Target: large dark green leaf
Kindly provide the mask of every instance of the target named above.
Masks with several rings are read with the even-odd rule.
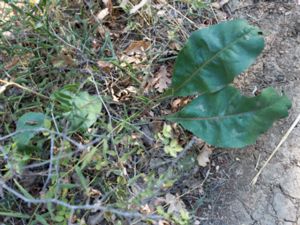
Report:
[[[234,77],[242,72],[251,65],[264,48],[264,42],[261,31],[257,28],[250,25],[244,20],[236,20],[222,23],[194,32],[189,39],[177,57],[170,89],[166,93],[167,95],[180,96],[185,96],[210,92],[215,92],[223,88],[233,81]]]
[[[220,147],[228,147],[239,148],[254,143],[257,137],[271,126],[274,121],[288,115],[288,110],[291,106],[290,100],[285,96],[279,96],[273,88],[267,88],[259,96],[250,98],[241,95],[238,90],[230,86],[229,86],[216,93],[209,93],[198,97],[180,111],[167,117],[168,120],[179,123],[184,127],[192,132],[197,136],[201,138],[210,144]]]

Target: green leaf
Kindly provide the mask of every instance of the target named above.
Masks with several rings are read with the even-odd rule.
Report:
[[[43,225],[49,225],[44,217],[40,215],[36,214],[35,213],[36,220],[42,224]]]
[[[8,217],[17,218],[29,219],[30,217],[29,215],[20,213],[18,212],[8,212],[0,211],[0,216],[3,216],[3,218],[7,218],[8,220]]]
[[[178,152],[180,152],[184,149],[177,143],[179,142],[175,139],[172,139],[169,145],[166,145],[164,148],[165,153],[166,153],[172,156],[172,157],[176,157]]]
[[[234,20],[225,22],[194,32],[178,55],[174,69],[171,87],[166,91],[165,95],[182,96],[209,93],[215,92],[223,88],[233,81],[234,77],[241,73],[251,65],[264,48],[264,42],[261,31],[257,28],[250,25],[244,20]]]
[[[101,101],[98,97],[89,95],[87,92],[81,92],[71,97],[73,98],[72,99],[72,107],[70,111],[64,114],[71,123],[71,129],[73,130],[81,128],[82,129],[87,129],[96,122],[97,118],[101,111],[102,107]]]
[[[87,129],[96,122],[97,118],[101,111],[102,107],[102,103],[97,96],[92,96],[87,92],[82,92],[76,93],[79,88],[79,84],[72,84],[64,86],[61,90],[56,91],[51,95],[51,99],[56,103],[56,107],[62,112],[64,117],[66,117],[71,124],[71,130],[83,129]]]
[[[240,148],[250,144],[254,143],[258,136],[267,130],[275,120],[288,116],[288,110],[291,106],[290,100],[285,96],[279,96],[273,88],[267,88],[258,96],[250,98],[241,95],[234,87],[228,86],[220,91],[212,94],[206,94],[198,97],[180,111],[167,117],[168,120],[180,123],[182,126],[210,144],[219,147]]]
[[[15,135],[14,140],[16,141],[17,145],[22,146],[28,145],[31,139],[36,135],[37,131],[33,131],[34,129],[45,128],[49,128],[51,125],[50,121],[47,118],[43,113],[31,112],[30,112],[21,116],[17,122],[17,126],[16,131],[29,130],[31,131],[28,131],[22,132]]]

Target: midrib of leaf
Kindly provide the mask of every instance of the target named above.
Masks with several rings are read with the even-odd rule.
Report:
[[[194,71],[191,76],[187,76],[189,77],[183,82],[178,87],[173,89],[172,92],[173,93],[177,92],[180,89],[188,82],[194,77],[196,76],[199,71],[200,71],[207,65],[212,61],[220,54],[229,49],[233,45],[237,42],[239,41],[245,36],[252,32],[253,28],[250,28],[248,32],[243,33],[241,37],[238,38],[227,45],[227,46],[216,53],[199,67],[199,68]],[[205,92],[201,93],[199,94],[204,94]],[[226,86],[225,84],[224,86]]]
[[[186,118],[188,117],[182,118],[184,117],[169,117],[176,120],[178,120],[177,119],[182,121],[183,120],[190,120],[194,121],[194,120],[198,121],[207,120],[216,120],[227,119],[233,117],[234,117],[251,113],[253,113],[257,112],[261,110],[264,110],[274,105],[272,104],[269,105],[265,107],[250,111],[238,113],[225,115],[226,116],[221,116],[205,117],[192,117]]]

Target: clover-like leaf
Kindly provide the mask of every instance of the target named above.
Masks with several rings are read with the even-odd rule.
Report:
[[[261,31],[257,28],[248,24],[246,20],[233,20],[215,25],[196,31],[192,34],[183,48],[178,55],[173,73],[171,88],[166,91],[165,95],[181,96],[185,96],[197,94],[211,93],[220,90],[233,81],[234,77],[241,73],[251,65],[264,48],[264,42]]]
[[[290,100],[285,96],[279,96],[273,88],[268,88],[262,91],[261,95],[254,97],[248,97],[242,96],[238,90],[230,86],[228,86],[217,93],[209,93],[198,97],[180,111],[174,114],[167,116],[168,120],[179,123],[185,128],[208,143],[215,146],[219,147],[240,148],[250,144],[254,143],[258,136],[267,130],[276,120],[288,116],[288,110],[291,106]]]

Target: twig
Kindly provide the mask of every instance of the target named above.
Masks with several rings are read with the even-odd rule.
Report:
[[[26,166],[22,167],[25,169],[40,167],[46,165],[55,161],[58,161],[63,158],[70,157],[73,155],[86,149],[90,146],[92,146],[97,143],[101,142],[102,138],[96,138],[88,143],[84,144],[78,143],[69,137],[64,133],[57,132],[44,128],[37,128],[33,129],[27,129],[16,131],[5,136],[0,137],[0,142],[10,138],[20,133],[27,132],[35,132],[37,133],[42,132],[46,132],[53,136],[56,135],[61,137],[65,140],[69,141],[72,144],[77,147],[77,150],[71,152],[63,155],[59,154],[57,157],[53,157],[52,160],[50,159],[43,162],[33,164]]]
[[[182,13],[174,7],[172,5],[168,4],[167,6],[172,9],[174,10],[179,14],[185,19],[191,23],[192,25],[198,29],[200,28],[197,24]]]
[[[251,183],[252,187],[253,186],[255,185],[260,175],[264,169],[267,165],[278,150],[288,137],[292,131],[296,126],[300,120],[300,114],[299,114],[293,123],[285,134],[282,138],[279,143],[273,151],[272,153],[262,167],[258,172],[252,180]]]
[[[52,175],[53,162],[54,146],[54,137],[55,136],[51,135],[50,146],[50,161],[48,171],[48,175],[46,180],[42,189],[42,190],[45,194],[47,186],[51,179]]]
[[[9,134],[5,136],[0,137],[0,141],[3,141],[16,135],[21,133],[28,132],[35,132],[37,133],[42,132],[46,132],[50,134],[54,134],[62,137],[63,138],[64,138],[72,144],[76,146],[79,149],[85,149],[86,147],[84,146],[87,146],[80,143],[78,143],[64,134],[63,133],[55,132],[55,131],[44,128],[37,128],[35,129],[26,129],[18,130]]]
[[[197,141],[199,141],[199,139],[197,137],[193,136],[191,140],[186,144],[183,150],[179,153],[175,159],[171,159],[165,160],[165,161],[152,166],[150,166],[151,171],[152,170],[159,167],[167,164],[172,163],[171,165],[174,166],[175,166],[175,165],[186,153],[188,151],[192,148]]]
[[[71,215],[77,210],[88,210],[105,212],[109,212],[119,216],[130,218],[148,219],[157,220],[162,219],[163,217],[155,214],[147,215],[134,211],[126,211],[122,209],[113,208],[108,206],[103,206],[101,201],[96,202],[98,203],[93,204],[73,205],[66,202],[62,201],[57,198],[29,198],[23,195],[19,192],[8,186],[0,175],[0,188],[5,190],[18,198],[29,204],[53,204],[62,206],[67,208],[71,210]],[[42,132],[46,132],[51,135],[50,152],[50,157],[49,162],[45,163],[45,162],[39,164],[44,165],[49,163],[48,176],[43,188],[44,191],[47,187],[47,185],[50,181],[53,167],[53,162],[63,157],[63,156],[57,157],[53,157],[54,153],[54,140],[55,136],[59,136],[73,144],[78,148],[77,150],[72,152],[71,155],[78,151],[82,151],[95,144],[99,142],[103,139],[100,137],[95,139],[87,144],[82,144],[75,141],[70,138],[66,134],[44,128],[38,128],[36,129],[27,129],[16,131],[5,136],[0,137],[0,141],[3,141],[16,135],[20,133],[27,132],[36,132],[34,133]],[[7,159],[8,157],[4,150],[5,149],[0,148],[4,158]],[[69,223],[72,224],[72,218],[69,218]]]
[[[26,91],[36,95],[43,98],[48,100],[50,99],[49,97],[44,95],[32,90],[17,83],[11,81],[7,81],[0,79],[0,83],[3,83],[6,87],[9,86],[14,86]]]
[[[53,204],[62,206],[67,208],[71,210],[71,211],[80,210],[91,210],[95,211],[99,210],[105,212],[110,212],[117,215],[130,218],[137,218],[150,219],[157,220],[162,219],[162,217],[158,215],[146,215],[136,212],[124,211],[119,209],[102,206],[100,202],[93,204],[77,205],[73,205],[66,203],[66,202],[55,199],[44,199],[28,198],[13,189],[6,185],[6,184],[0,177],[0,186],[4,189],[18,198],[29,204]]]
[[[88,73],[90,74],[92,79],[90,79],[93,84],[94,84],[98,97],[99,98],[107,113],[109,118],[109,124],[112,124],[112,117],[110,112],[101,95],[99,89],[95,80],[95,78],[93,72],[91,70],[87,69]]]

